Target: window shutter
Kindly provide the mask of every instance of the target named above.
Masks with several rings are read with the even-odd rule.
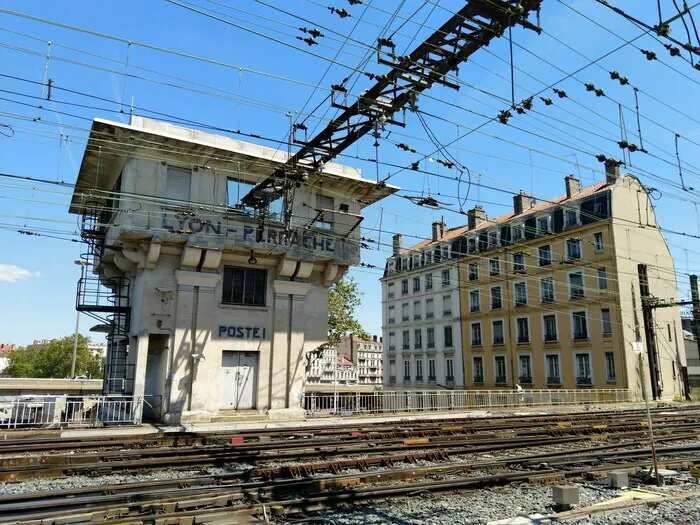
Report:
[[[166,198],[170,199],[186,201],[190,201],[191,174],[191,170],[176,167],[168,166],[167,171],[166,194]]]

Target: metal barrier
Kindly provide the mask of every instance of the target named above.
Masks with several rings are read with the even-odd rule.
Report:
[[[0,398],[0,429],[31,428],[49,428],[70,426],[140,425],[142,417],[142,399],[131,396],[10,396]]]
[[[473,409],[560,405],[618,403],[629,401],[629,391],[622,389],[583,389],[567,390],[554,389],[550,390],[530,390],[516,391],[494,390],[452,391],[441,390],[437,391],[385,391],[370,393],[354,392],[322,393],[305,393],[303,403],[308,417],[353,415],[451,411]]]

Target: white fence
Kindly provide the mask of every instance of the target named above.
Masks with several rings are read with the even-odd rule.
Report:
[[[31,428],[46,428],[70,426],[136,425],[141,424],[142,412],[142,399],[131,396],[57,396],[14,396],[0,397],[0,429]]]
[[[503,390],[461,391],[383,391],[371,393],[350,393],[346,392],[332,393],[305,393],[304,398],[304,407],[308,417],[315,417],[333,415],[384,414],[467,410],[472,409],[558,405],[617,403],[629,401],[629,391],[621,389],[578,389],[574,390],[536,390],[510,391]]]

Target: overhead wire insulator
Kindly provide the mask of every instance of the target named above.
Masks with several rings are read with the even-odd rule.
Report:
[[[351,5],[359,5],[363,4],[362,0],[348,0],[348,3]]]
[[[533,101],[532,97],[526,99],[521,102],[522,107],[523,107],[528,110],[532,110],[533,106]]]
[[[332,90],[343,93],[347,93],[348,91],[346,87],[344,85],[340,84],[332,84],[331,86]]]
[[[630,143],[627,148],[629,152],[635,152],[639,150],[639,147],[636,145],[632,143]]]
[[[380,37],[377,42],[379,47],[387,47],[392,49],[393,51],[396,47],[396,45],[393,41],[391,37],[387,38]]]
[[[330,11],[332,13],[336,14],[342,19],[351,16],[349,12],[343,8],[327,7]]]
[[[664,47],[668,50],[670,55],[674,57],[680,56],[681,52],[679,48],[674,46],[672,46],[669,44],[665,44]]]
[[[415,171],[419,171],[420,168],[419,163],[418,161],[411,163],[411,170]]]
[[[312,37],[303,37],[297,36],[296,38],[304,42],[309,46],[318,45],[318,41],[317,43]]]
[[[622,140],[618,142],[619,147],[622,149],[626,149],[629,147],[629,143],[625,140]]]
[[[596,89],[593,83],[587,83],[585,84],[586,90],[590,92],[595,90]]]
[[[560,90],[555,88],[553,88],[553,90],[559,97],[560,98],[567,98],[568,95],[567,94],[564,90]]]
[[[548,106],[552,105],[553,103],[552,99],[550,98],[540,97],[540,98],[545,105]]]
[[[603,163],[607,161],[608,160],[607,157],[603,154],[598,154],[597,156],[596,154],[596,158],[599,162]]]
[[[700,71],[700,62],[697,63],[693,65],[695,66],[693,66],[695,69]]]
[[[625,85],[629,84],[629,80],[626,76],[621,76],[619,72],[617,71],[613,71],[611,72],[610,73],[610,78],[614,80],[618,80],[621,85]]]
[[[671,29],[670,24],[665,22],[658,25],[654,27],[654,29],[658,36],[662,37],[666,37],[670,36],[671,32]]]
[[[599,88],[596,88],[595,91],[596,96],[600,97],[605,96],[605,94],[603,90]]]
[[[300,27],[299,30],[310,35],[315,38],[322,37],[326,36],[325,35],[315,28],[310,29],[305,27]]]
[[[657,56],[655,52],[648,50],[643,50],[642,48],[641,53],[642,53],[646,56],[647,60],[652,61],[657,59]]]
[[[508,110],[504,110],[499,113],[498,118],[499,122],[503,124],[507,124],[512,115],[510,111]]]
[[[524,107],[519,106],[515,107],[515,111],[519,114],[521,114],[521,115],[525,113],[525,109],[523,108]]]

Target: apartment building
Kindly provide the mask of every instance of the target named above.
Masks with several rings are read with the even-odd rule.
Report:
[[[384,383],[387,387],[400,388],[464,388],[464,378],[462,361],[459,301],[459,287],[456,260],[459,254],[457,240],[462,228],[448,230],[443,221],[432,224],[432,237],[406,249],[402,248],[402,235],[395,235],[393,239],[393,254],[387,260],[382,283],[382,304],[385,375]]]
[[[357,380],[359,384],[366,384],[381,385],[383,382],[383,338],[379,338],[375,335],[371,340],[365,340],[352,335],[342,336],[338,349],[339,353],[355,365],[357,369]]]
[[[286,153],[266,147],[134,115],[128,124],[97,119],[93,122],[69,210],[82,217],[82,235],[87,243],[83,274],[78,284],[77,309],[102,320],[108,332],[104,392],[132,396],[157,402],[161,412],[149,414],[168,423],[207,422],[224,410],[255,411],[273,418],[302,417],[301,402],[308,356],[327,341],[328,290],[352,265],[360,262],[360,227],[362,208],[398,190],[392,186],[379,188],[375,182],[363,179],[358,169],[330,162],[321,167],[298,165],[309,179],[281,198],[278,193],[279,181],[274,175],[284,168]],[[244,197],[256,188],[267,207],[250,207]],[[262,191],[258,183],[269,182]]]
[[[340,355],[339,350],[334,347],[323,347],[320,351],[312,353],[309,358],[306,379],[306,384],[321,385],[356,385],[358,382],[358,370],[354,363],[343,355]]]
[[[566,177],[566,195],[538,203],[522,192],[514,197],[513,212],[489,220],[482,208],[469,210],[467,228],[462,233],[464,255],[459,260],[460,300],[463,351],[467,388],[566,388],[628,388],[636,399],[641,396],[641,380],[633,342],[645,341],[639,282],[638,263],[647,264],[650,295],[662,299],[678,298],[673,259],[655,218],[653,205],[640,180],[630,175],[620,176],[617,166],[608,165],[606,181],[582,188],[575,177]],[[661,308],[654,312],[657,352],[652,358],[658,362],[657,386],[660,398],[669,399],[684,392],[681,371],[686,366],[679,308]],[[653,381],[647,367],[646,381]]]

